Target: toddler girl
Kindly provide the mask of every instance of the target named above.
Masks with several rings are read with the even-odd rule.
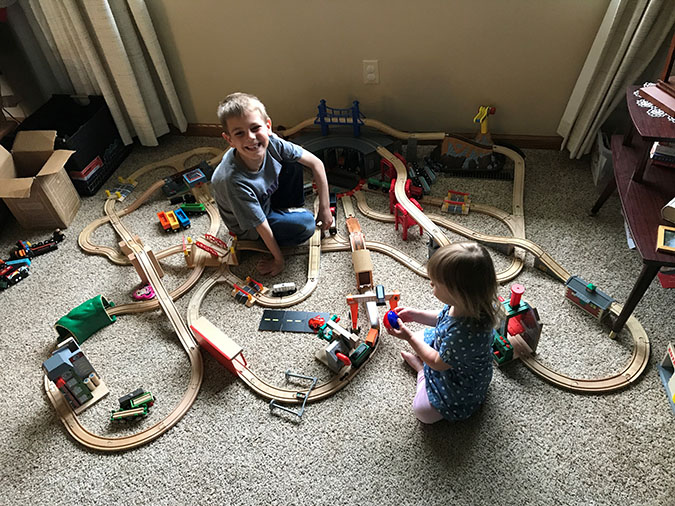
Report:
[[[416,354],[402,352],[402,357],[417,373],[417,391],[413,404],[413,411],[420,421],[427,424],[434,423],[444,418],[453,421],[465,419],[472,415],[485,399],[492,376],[492,330],[496,324],[498,307],[496,275],[491,257],[483,246],[472,242],[462,242],[443,246],[436,251],[428,262],[427,269],[434,295],[445,305],[440,313],[404,307],[397,307],[399,329],[387,329],[390,334],[409,342]],[[434,327],[414,334],[401,322],[415,322]]]

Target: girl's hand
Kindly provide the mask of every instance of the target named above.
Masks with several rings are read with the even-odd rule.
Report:
[[[401,321],[406,322],[417,322],[419,318],[417,318],[419,311],[413,308],[398,306],[394,310],[398,316]]]
[[[399,317],[398,322],[400,328],[396,329],[392,327],[386,329],[389,334],[397,338],[407,341],[409,341],[413,336],[412,332],[403,324],[401,319]]]

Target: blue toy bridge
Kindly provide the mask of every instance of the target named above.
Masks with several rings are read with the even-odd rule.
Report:
[[[322,136],[328,135],[329,131],[329,125],[353,125],[354,137],[360,137],[360,128],[364,123],[362,118],[366,117],[359,112],[359,102],[355,100],[351,108],[344,108],[340,109],[326,106],[326,102],[323,98],[318,106],[319,112],[313,124],[320,124]]]

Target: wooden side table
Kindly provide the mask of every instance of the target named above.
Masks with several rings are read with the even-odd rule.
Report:
[[[591,214],[596,214],[610,195],[617,189],[625,218],[638,251],[642,258],[643,266],[632,290],[621,312],[611,327],[612,335],[620,331],[662,266],[675,267],[675,255],[656,252],[656,241],[658,226],[665,223],[660,214],[661,208],[675,196],[675,169],[649,164],[649,151],[654,141],[675,141],[675,124],[664,117],[653,117],[648,115],[645,108],[637,106],[637,98],[633,93],[638,87],[628,87],[627,100],[633,127],[626,137],[612,136],[611,143],[614,177],[607,185],[591,210]]]

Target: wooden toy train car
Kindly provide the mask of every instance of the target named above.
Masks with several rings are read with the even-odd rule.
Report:
[[[54,231],[51,238],[34,244],[27,241],[17,241],[17,248],[10,253],[11,259],[30,258],[41,255],[54,250],[58,248],[58,243],[64,240],[65,236],[60,229],[56,228]]]
[[[181,227],[179,222],[174,212],[172,211],[167,211],[165,214],[167,218],[170,225],[171,229],[174,233],[179,231]]]
[[[180,209],[188,215],[195,214],[203,214],[207,212],[206,208],[205,208],[204,204],[200,203],[184,203],[180,205]]]
[[[177,208],[174,212],[177,219],[181,227],[184,229],[190,228],[191,224],[190,220],[189,219],[185,213],[181,208]]]
[[[297,290],[295,283],[291,282],[283,283],[276,284],[272,286],[272,295],[277,297],[281,297],[289,295],[295,293]]]
[[[10,265],[3,263],[0,267],[0,290],[3,290],[18,283],[29,275],[29,271],[27,265]]]
[[[182,228],[186,229],[191,227],[191,223],[189,219],[182,209],[179,208],[174,211],[158,212],[157,214],[160,224],[165,232],[171,232],[169,231],[177,232]]]
[[[110,421],[127,420],[149,415],[149,408],[154,405],[155,397],[149,392],[140,388],[128,394],[119,398],[119,403],[120,409],[111,411]]]
[[[161,211],[157,213],[158,218],[161,226],[165,232],[169,232],[172,230],[171,225],[165,212]]]

